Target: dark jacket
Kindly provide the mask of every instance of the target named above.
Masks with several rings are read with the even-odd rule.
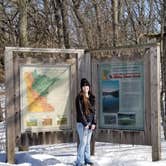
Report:
[[[89,97],[91,113],[87,116],[85,115],[85,111],[83,105],[83,97],[79,95],[77,95],[76,100],[76,106],[77,118],[77,122],[80,122],[85,126],[93,124],[97,125],[96,124],[96,117],[95,102],[95,98],[91,93]]]

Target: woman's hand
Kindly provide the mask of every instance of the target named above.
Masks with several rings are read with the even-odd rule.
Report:
[[[85,125],[85,129],[89,129],[89,125],[87,125],[86,127]]]
[[[93,131],[96,127],[96,125],[92,124],[91,128]]]

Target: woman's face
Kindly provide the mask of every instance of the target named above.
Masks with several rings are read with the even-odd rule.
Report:
[[[84,93],[88,93],[90,88],[89,87],[88,85],[84,85],[82,88],[82,89]]]

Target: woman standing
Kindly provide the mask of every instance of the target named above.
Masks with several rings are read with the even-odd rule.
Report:
[[[90,85],[86,78],[82,78],[80,86],[81,86],[81,90],[79,94],[77,95],[76,100],[77,121],[77,132],[79,136],[79,145],[78,149],[77,156],[76,166],[82,166],[85,164],[93,165],[93,163],[90,159],[90,144],[92,133],[96,126],[95,105],[95,96],[91,93],[90,89]]]

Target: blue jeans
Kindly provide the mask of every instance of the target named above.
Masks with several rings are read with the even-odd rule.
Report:
[[[79,136],[79,141],[80,141],[77,153],[77,160],[76,162],[78,166],[85,163],[86,162],[90,161],[90,143],[92,134],[92,130],[90,129],[86,129],[82,123],[77,123],[77,132]]]

